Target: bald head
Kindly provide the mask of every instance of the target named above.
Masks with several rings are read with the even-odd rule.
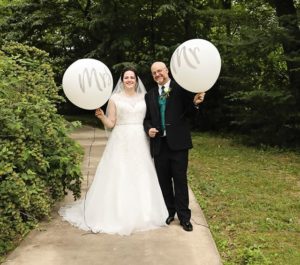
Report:
[[[168,69],[165,64],[165,63],[158,61],[156,62],[154,62],[151,67],[151,71],[154,81],[158,83],[159,85],[163,85],[167,83],[169,80]]]
[[[158,61],[156,62],[154,62],[151,67],[151,72],[153,68],[167,68],[164,62]]]

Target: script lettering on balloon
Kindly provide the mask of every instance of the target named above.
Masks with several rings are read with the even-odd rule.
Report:
[[[108,70],[104,69],[104,73],[99,73],[100,78],[101,78],[104,85],[104,87],[109,86],[113,83],[112,82],[111,75],[106,71]]]
[[[170,65],[172,76],[177,83],[183,88],[190,92],[197,93],[204,92],[210,89],[215,83],[220,73],[221,65],[221,58],[219,53],[216,47],[210,42],[206,40],[202,39],[192,39],[186,41],[180,45],[176,48],[171,57]]]
[[[97,72],[96,72],[95,68],[92,68],[90,72],[89,71],[87,68],[84,68],[82,75],[80,73],[78,76],[80,88],[84,94],[86,90],[86,82],[90,88],[92,86],[93,78],[96,83],[97,87],[99,91],[103,91],[99,80],[97,76]],[[103,73],[99,73],[99,75],[102,81],[104,89],[105,88],[111,85],[112,82],[111,77],[107,71],[108,70],[104,69],[105,72]]]
[[[89,58],[86,58],[77,60],[70,65],[65,72],[63,76],[62,83],[63,89],[66,96],[72,103],[78,107],[83,109],[90,110],[96,109],[104,105],[110,97],[111,95],[113,84],[113,79],[110,71],[108,67],[103,63],[95,59]]]
[[[176,52],[176,59],[178,60],[172,60],[172,68],[175,73],[177,73],[177,70],[175,65],[175,61],[177,61],[177,66],[180,67],[181,65],[181,61],[184,57],[186,63],[189,67],[193,69],[197,69],[197,64],[200,64],[200,61],[197,55],[197,52],[201,52],[200,51],[199,47],[189,48],[188,51],[185,46],[180,49],[177,49]],[[187,51],[193,56],[189,57],[187,54]],[[195,63],[194,61],[193,63],[191,59],[191,57],[194,58]],[[196,66],[195,64],[196,63]]]

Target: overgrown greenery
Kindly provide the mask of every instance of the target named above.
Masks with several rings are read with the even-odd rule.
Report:
[[[225,265],[241,264],[254,265],[265,265],[269,264],[284,265],[298,265],[300,258],[300,243],[299,239],[300,227],[300,203],[299,199],[300,193],[300,159],[299,154],[278,149],[266,148],[257,149],[246,147],[229,138],[196,133],[193,137],[194,147],[190,154],[190,167],[189,174],[190,184],[195,195],[204,212]]]
[[[229,131],[249,135],[249,143],[263,143],[272,145],[287,146],[299,145],[300,121],[300,55],[300,36],[298,12],[300,5],[299,0],[265,0],[261,1],[229,0],[184,0],[172,1],[168,0],[154,1],[139,0],[135,1],[123,0],[104,1],[100,0],[55,0],[51,1],[29,0],[19,0],[9,1],[3,0],[0,11],[0,41],[14,40],[47,51],[53,59],[53,64],[57,83],[61,84],[62,75],[69,64],[80,58],[89,57],[99,59],[111,69],[114,75],[118,75],[121,67],[127,63],[136,64],[147,87],[152,85],[149,67],[154,60],[161,60],[168,63],[177,46],[188,39],[197,38],[207,39],[216,45],[222,57],[222,71],[218,82],[207,94],[203,115],[199,115],[194,125],[200,130]]]
[[[9,43],[1,47],[0,54],[0,144],[0,259],[2,255],[13,248],[20,239],[43,218],[48,216],[53,203],[64,196],[66,189],[71,190],[76,198],[80,195],[81,174],[80,167],[82,152],[81,148],[66,135],[72,126],[67,125],[66,121],[57,112],[56,105],[63,100],[58,94],[58,90],[55,84],[49,58],[45,52],[34,48],[15,43]]]

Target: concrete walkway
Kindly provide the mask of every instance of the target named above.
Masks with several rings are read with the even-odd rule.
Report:
[[[64,202],[58,204],[54,210],[50,222],[42,222],[37,229],[33,230],[7,258],[4,264],[9,265],[101,265],[183,265],[217,265],[221,264],[219,255],[204,216],[191,191],[190,192],[190,207],[192,211],[192,222],[194,226],[194,232],[185,232],[179,224],[178,220],[174,221],[170,226],[163,228],[145,232],[141,232],[128,236],[122,236],[102,234],[93,234],[82,231],[61,220],[57,212],[60,206],[73,201],[71,194],[67,196]],[[83,173],[86,179],[83,183],[83,195],[87,187],[90,185],[98,163],[106,143],[105,131],[86,126],[75,131],[71,136],[85,148],[85,156],[83,162]]]

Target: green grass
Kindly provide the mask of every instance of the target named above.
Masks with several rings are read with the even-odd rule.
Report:
[[[251,264],[262,265],[266,264],[287,265],[300,265],[300,157],[298,153],[269,148],[262,150],[241,145],[232,139],[204,134],[194,133],[193,138],[194,148],[190,151],[189,174],[189,179],[191,187],[206,217],[224,264]]]

